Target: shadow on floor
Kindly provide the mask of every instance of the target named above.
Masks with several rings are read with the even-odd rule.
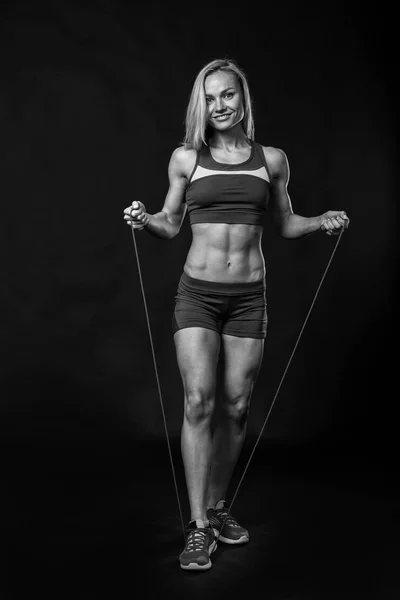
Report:
[[[5,567],[1,600],[26,598],[27,593],[55,599],[140,598],[202,598],[206,595],[221,598],[265,598],[273,600],[345,600],[364,599],[389,600],[400,597],[399,573],[399,496],[396,490],[395,471],[370,458],[344,452],[339,457],[332,449],[284,447],[270,443],[261,443],[254,455],[238,493],[232,511],[236,518],[250,530],[250,544],[235,548],[220,544],[212,557],[213,568],[205,573],[184,572],[179,568],[178,557],[183,541],[181,524],[166,442],[162,440],[129,444],[70,446],[52,444],[52,448],[26,445],[11,449],[12,460],[3,479],[6,505],[2,515],[2,562]],[[172,440],[172,451],[185,524],[189,516],[178,440]],[[235,490],[255,440],[248,438],[230,489]]]

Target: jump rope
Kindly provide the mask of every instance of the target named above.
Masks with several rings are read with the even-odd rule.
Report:
[[[264,431],[286,375],[291,363],[318,295],[345,229],[344,226],[338,236],[328,262],[313,298],[312,302],[299,333],[295,344],[283,373],[269,409],[265,418],[260,432],[258,436],[232,498],[221,528],[221,533],[231,510],[256,449]],[[147,324],[155,374],[167,443],[174,484],[184,541],[186,538],[186,532],[178,489],[176,474],[172,454],[164,407],[163,399],[156,360],[149,316],[138,251],[134,229],[132,220],[131,225],[132,235],[136,258],[141,289]]]

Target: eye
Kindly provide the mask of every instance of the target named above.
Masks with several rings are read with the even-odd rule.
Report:
[[[233,93],[229,92],[227,92],[224,96],[225,98],[230,99],[233,97]]]
[[[206,103],[209,104],[212,102],[212,98],[208,97],[206,97]]]

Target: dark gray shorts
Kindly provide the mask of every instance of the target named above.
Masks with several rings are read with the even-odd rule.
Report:
[[[267,325],[266,286],[265,279],[254,282],[244,283],[224,283],[201,280],[192,278],[184,272],[180,279],[177,292],[172,324],[173,333],[181,329],[191,327],[202,327],[233,336],[263,339],[266,337]]]

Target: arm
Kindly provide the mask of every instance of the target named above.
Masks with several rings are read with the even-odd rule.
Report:
[[[186,213],[187,208],[184,199],[185,191],[189,175],[194,165],[196,151],[187,151],[182,147],[178,147],[172,154],[168,168],[169,184],[169,189],[162,209],[159,213],[151,214],[147,213],[144,205],[140,202],[133,202],[131,206],[124,210],[125,218],[128,224],[139,230],[144,229],[154,236],[165,239],[170,239],[176,236],[180,229]]]
[[[344,211],[329,211],[321,215],[314,217],[304,217],[294,213],[292,207],[289,195],[287,190],[290,174],[289,166],[287,158],[285,154],[282,150],[274,148],[264,148],[265,157],[270,170],[271,182],[270,210],[272,219],[280,235],[285,238],[292,239],[301,237],[315,232],[321,229],[330,235],[347,226],[349,222],[347,215]]]

